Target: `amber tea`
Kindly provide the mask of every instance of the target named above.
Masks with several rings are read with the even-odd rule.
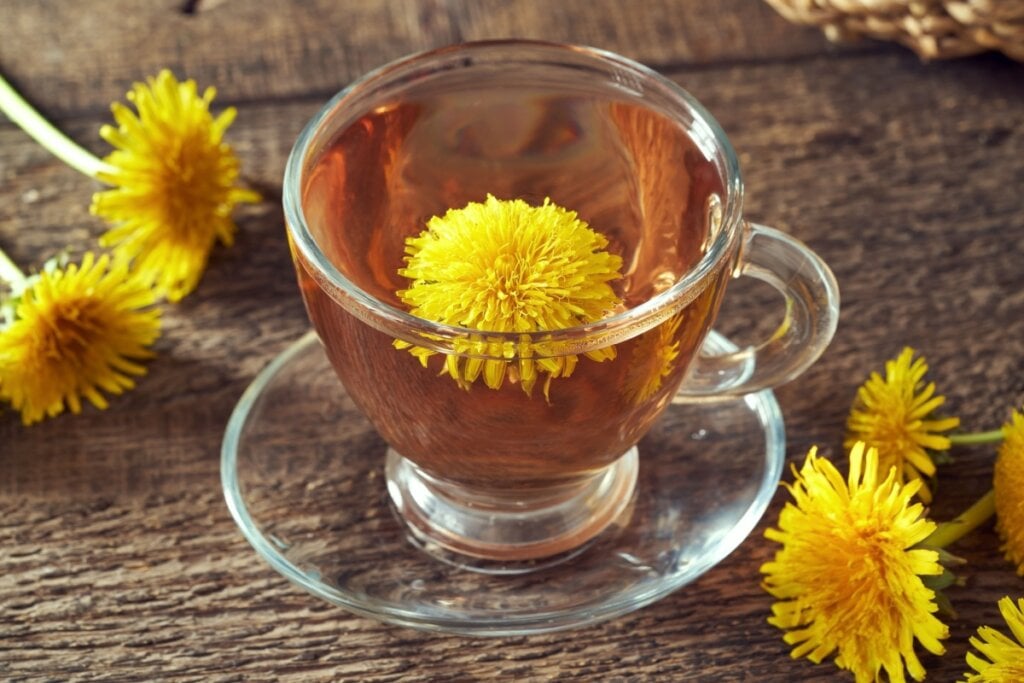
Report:
[[[611,283],[623,309],[637,306],[671,286],[703,257],[723,187],[717,168],[680,124],[637,103],[586,92],[533,91],[479,84],[451,92],[410,97],[379,106],[336,133],[310,162],[302,190],[303,209],[311,233],[333,266],[361,289],[394,308],[407,309],[396,293],[410,286],[402,275],[406,239],[420,233],[430,218],[491,196],[539,205],[547,200],[572,211],[608,240],[608,251],[622,257],[622,277]],[[394,348],[393,339],[345,310],[324,291],[299,258],[300,283],[309,314],[346,389],[392,447],[430,474],[470,485],[523,489],[572,479],[607,466],[636,443],[671,398],[712,322],[730,264],[726,262],[690,302],[658,325],[615,344],[614,359],[599,362],[580,355],[571,376],[549,380],[546,393],[538,384],[528,395],[519,384],[514,360],[499,390],[478,382],[465,387],[442,373],[444,354],[432,355],[425,369],[411,353]]]

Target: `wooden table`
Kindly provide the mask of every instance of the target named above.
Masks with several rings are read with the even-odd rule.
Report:
[[[846,412],[858,382],[908,343],[924,352],[951,409],[969,429],[995,429],[1024,396],[1024,67],[996,55],[927,65],[900,47],[870,43],[835,48],[812,30],[790,26],[755,0],[581,0],[506,2],[499,0],[359,0],[22,2],[0,2],[0,70],[51,119],[90,150],[107,153],[96,132],[130,84],[165,67],[219,88],[218,105],[237,105],[240,116],[229,134],[251,179],[274,194],[287,153],[301,126],[329,96],[365,71],[409,52],[464,40],[516,36],[593,44],[638,59],[684,85],[714,112],[738,148],[748,184],[747,216],[784,228],[812,246],[832,265],[844,294],[841,324],[831,348],[807,374],[776,392],[787,419],[789,460],[798,462],[813,443],[838,456]],[[757,531],[721,565],[683,590],[638,613],[580,631],[525,638],[479,640],[423,634],[358,618],[308,595],[272,571],[246,544],[223,503],[218,477],[219,445],[228,414],[255,373],[308,328],[285,247],[281,210],[271,202],[240,212],[238,245],[217,251],[199,289],[179,305],[166,307],[164,332],[146,378],[104,413],[90,409],[24,429],[10,410],[0,417],[0,677],[7,680],[314,680],[547,679],[574,680],[836,680],[835,667],[790,661],[779,631],[765,623],[771,601],[759,586],[758,567],[776,550],[761,534],[776,519],[784,497],[780,492]],[[0,244],[18,263],[34,267],[65,246],[92,247],[103,226],[86,211],[95,183],[59,163],[6,121],[0,123]],[[957,610],[945,658],[924,657],[930,680],[952,681],[963,671],[967,638],[980,623],[998,623],[997,598],[1024,595],[1024,585],[997,551],[998,539],[990,524],[954,549],[966,559],[966,586],[949,591]],[[947,519],[988,489],[993,448],[956,451],[957,463],[944,467],[934,517]],[[733,321],[753,316],[760,292],[730,307]]]

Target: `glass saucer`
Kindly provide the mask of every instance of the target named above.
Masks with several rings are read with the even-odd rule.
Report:
[[[627,613],[654,602],[700,576],[728,555],[753,530],[774,493],[783,466],[785,443],[782,414],[772,392],[764,391],[738,398],[695,403],[676,398],[639,446],[640,470],[633,501],[622,516],[583,550],[560,564],[517,575],[491,575],[458,568],[434,559],[412,544],[390,508],[384,481],[386,445],[356,408],[332,370],[315,333],[309,332],[268,365],[243,394],[228,423],[222,449],[222,484],[231,513],[251,545],[274,569],[309,592],[361,615],[421,630],[488,636],[520,635],[578,627]],[[733,344],[713,331],[704,345],[709,354],[733,349]]]

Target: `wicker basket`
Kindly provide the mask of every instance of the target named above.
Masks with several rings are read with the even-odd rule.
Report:
[[[1024,0],[765,0],[789,21],[822,27],[828,39],[836,41],[862,36],[897,41],[909,47],[926,59],[948,58],[969,55],[991,49],[1001,51],[1012,58],[1024,61]]]

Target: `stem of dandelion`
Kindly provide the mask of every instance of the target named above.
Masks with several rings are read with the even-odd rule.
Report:
[[[42,146],[71,167],[88,176],[95,177],[99,171],[107,169],[107,164],[80,146],[58,130],[44,118],[0,75],[0,108],[9,118]]]
[[[995,493],[993,489],[956,518],[948,522],[940,523],[935,531],[923,541],[921,545],[937,548],[944,548],[954,543],[992,517],[995,513]]]
[[[949,434],[948,437],[951,443],[955,445],[973,445],[997,442],[1003,440],[1004,435],[1001,429],[983,432],[960,434]]]
[[[0,248],[0,282],[6,283],[12,288],[24,281],[26,277],[13,261]]]

